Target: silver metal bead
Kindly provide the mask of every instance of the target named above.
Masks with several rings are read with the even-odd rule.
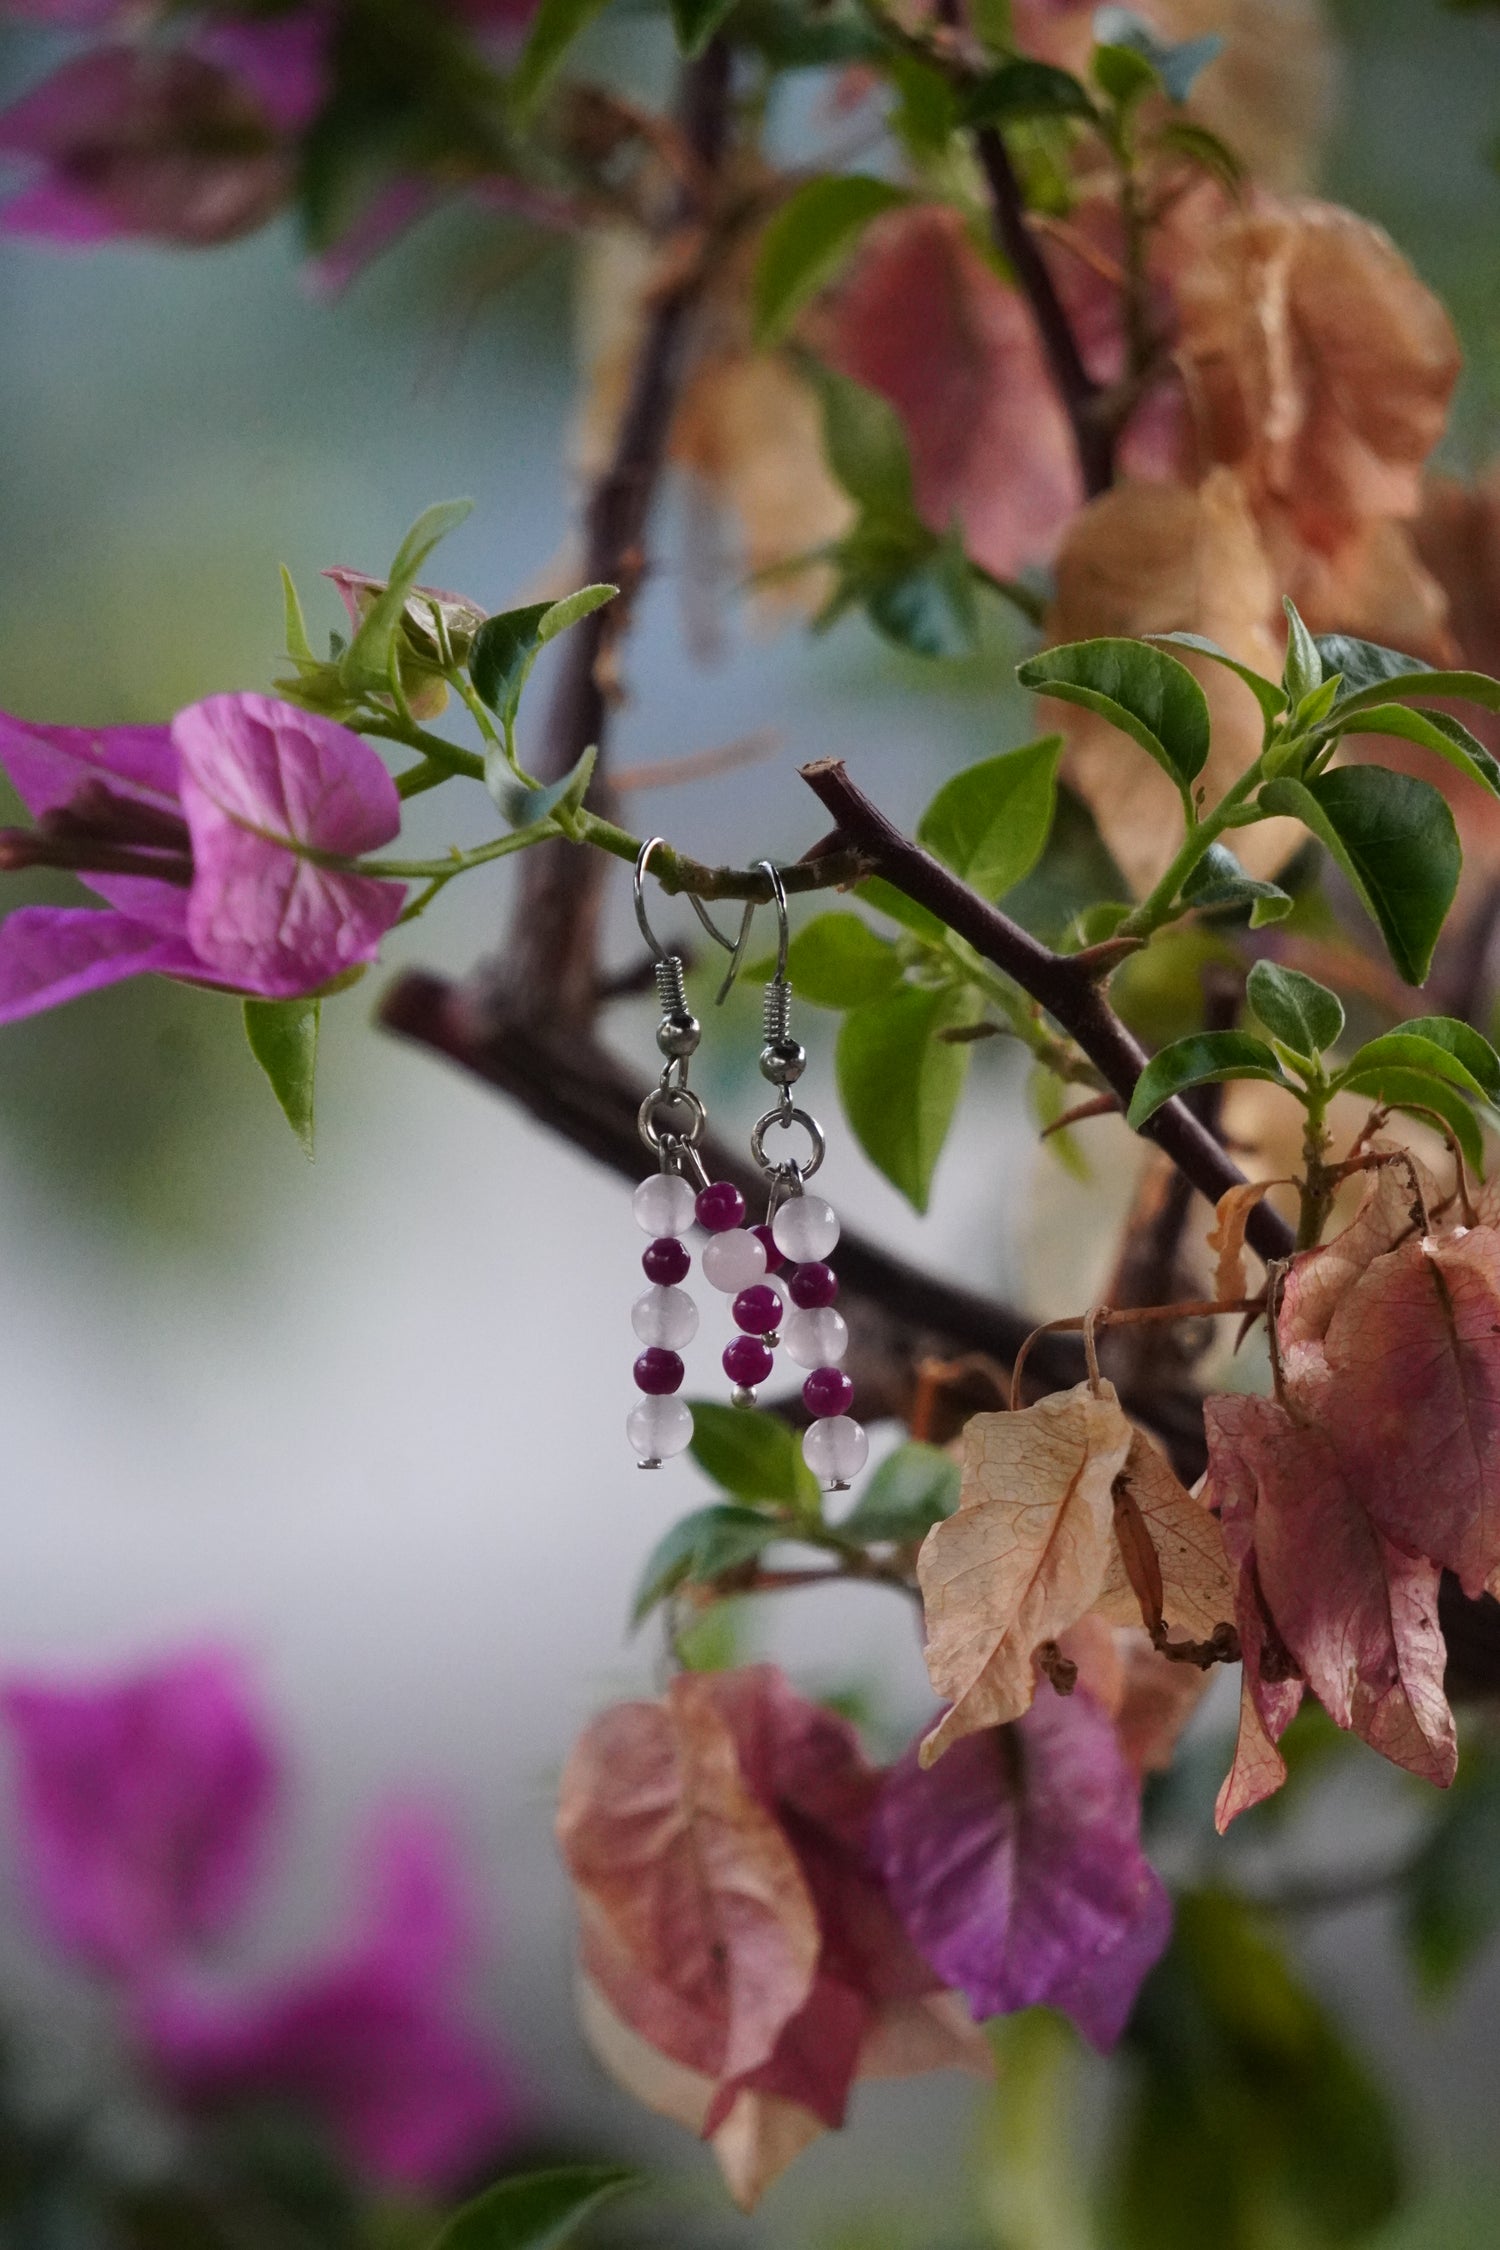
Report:
[[[733,1407],[746,1409],[753,1408],[756,1402],[756,1394],[753,1389],[742,1385],[736,1385],[731,1392],[731,1403]]]
[[[637,1466],[643,1470],[659,1470],[663,1464],[659,1458],[643,1457],[638,1459]]]
[[[676,1059],[688,1057],[696,1051],[700,1043],[701,1027],[697,1019],[686,1008],[673,1010],[663,1016],[656,1034],[658,1049],[667,1057]]]
[[[787,1036],[767,1043],[760,1053],[760,1072],[770,1083],[785,1086],[795,1083],[802,1075],[806,1065],[806,1051],[802,1044],[794,1038]]]

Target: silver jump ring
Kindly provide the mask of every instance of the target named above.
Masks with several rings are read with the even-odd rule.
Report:
[[[766,1133],[773,1124],[786,1130],[799,1123],[807,1133],[811,1146],[811,1153],[807,1161],[796,1168],[800,1179],[810,1178],[820,1168],[827,1150],[823,1130],[810,1114],[795,1106],[787,1110],[777,1107],[769,1110],[758,1119],[751,1132],[750,1145],[753,1158],[763,1171],[774,1175],[786,1168],[767,1160],[764,1146]]]
[[[642,1140],[653,1153],[660,1153],[665,1141],[670,1140],[689,1148],[696,1146],[706,1126],[706,1109],[701,1099],[686,1086],[652,1087],[638,1109],[638,1129]],[[685,1125],[675,1122],[685,1111],[687,1119]]]

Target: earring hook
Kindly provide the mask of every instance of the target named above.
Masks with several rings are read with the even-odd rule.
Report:
[[[783,881],[775,864],[767,858],[756,864],[767,877],[777,914],[778,930],[777,958],[774,981],[778,984],[786,983],[790,938],[787,899]]]
[[[635,913],[639,928],[654,957],[659,961],[669,958],[649,922],[644,899],[644,881],[651,854],[659,848],[668,848],[665,837],[654,835],[643,842],[634,864],[633,889]],[[715,924],[697,895],[689,892],[687,900],[710,938],[731,954],[731,972],[725,991],[732,985],[748,934],[749,919],[753,912],[753,905],[748,907],[737,939],[727,938]]]

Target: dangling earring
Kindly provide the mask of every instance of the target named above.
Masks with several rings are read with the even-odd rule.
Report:
[[[822,1164],[827,1143],[817,1120],[794,1103],[791,1090],[805,1069],[807,1054],[791,1030],[791,987],[787,975],[789,932],[785,890],[774,864],[763,860],[778,918],[778,951],[775,972],[765,991],[760,1073],[779,1090],[776,1104],[755,1122],[750,1143],[753,1159],[770,1180],[768,1217],[779,1287],[751,1286],[735,1300],[735,1319],[748,1330],[766,1316],[773,1326],[738,1342],[760,1346],[768,1376],[776,1341],[806,1373],[801,1396],[812,1419],[803,1437],[803,1456],[820,1483],[830,1490],[845,1491],[864,1466],[869,1453],[866,1432],[849,1414],[854,1387],[840,1365],[849,1347],[847,1326],[835,1307],[839,1283],[827,1260],[839,1237],[839,1222],[830,1204],[804,1187]],[[811,1149],[805,1162],[768,1160],[764,1138],[773,1125],[784,1132],[799,1127],[807,1134]],[[782,1318],[782,1288],[792,1309]],[[792,1268],[780,1283],[782,1260]]]
[[[682,958],[663,949],[651,927],[644,900],[644,880],[651,854],[665,841],[653,836],[643,843],[634,867],[634,904],[638,924],[654,959],[660,1017],[656,1037],[664,1062],[658,1083],[645,1096],[638,1113],[638,1132],[659,1168],[638,1185],[632,1202],[637,1222],[652,1239],[641,1261],[649,1285],[632,1307],[632,1325],[643,1348],[634,1363],[634,1380],[642,1395],[627,1418],[627,1438],[642,1468],[654,1469],[689,1446],[694,1431],[691,1411],[677,1395],[686,1372],[679,1352],[697,1334],[698,1306],[682,1286],[692,1262],[684,1239],[695,1220],[716,1234],[704,1253],[705,1276],[721,1288],[709,1264],[717,1248],[744,1215],[743,1200],[731,1182],[711,1183],[697,1149],[706,1125],[706,1107],[688,1085],[689,1061],[699,1045],[702,1029],[687,1004]],[[732,954],[731,977],[748,931],[748,918],[737,943],[723,937],[696,896],[690,901],[709,935]],[[763,1272],[765,1252],[754,1242]]]

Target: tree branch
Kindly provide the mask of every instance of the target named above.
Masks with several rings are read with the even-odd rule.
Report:
[[[1052,380],[1071,427],[1086,497],[1094,498],[1110,488],[1114,479],[1114,437],[1101,410],[1102,390],[1089,373],[1048,265],[1028,222],[1022,190],[1001,132],[992,125],[977,129],[974,145],[990,192],[993,233],[1032,312]]]
[[[691,338],[692,315],[704,284],[705,262],[685,260],[681,273],[653,299],[611,463],[590,494],[585,515],[585,581],[618,584],[619,597],[581,622],[567,637],[535,772],[544,784],[567,774],[591,745],[599,751],[589,802],[606,816],[610,809],[605,759],[613,655],[628,629],[646,568],[643,537],[664,464]],[[590,1022],[597,1004],[597,934],[607,863],[595,854],[544,845],[528,856],[510,942],[493,973],[533,1007],[578,1025]],[[682,136],[697,161],[698,179],[680,183],[665,223],[668,233],[706,219],[703,201],[717,175],[729,135],[731,59],[727,44],[716,39],[683,71],[679,107]]]
[[[832,816],[850,845],[887,881],[930,911],[1035,999],[1076,1042],[1126,1108],[1147,1057],[1107,1002],[1098,982],[1074,958],[1054,953],[970,889],[893,826],[850,779],[841,760],[821,760],[801,769],[802,777]],[[1206,1127],[1176,1098],[1163,1105],[1142,1130],[1211,1203],[1244,1178]],[[1263,1201],[1251,1216],[1246,1238],[1267,1262],[1292,1254],[1293,1230]]]

